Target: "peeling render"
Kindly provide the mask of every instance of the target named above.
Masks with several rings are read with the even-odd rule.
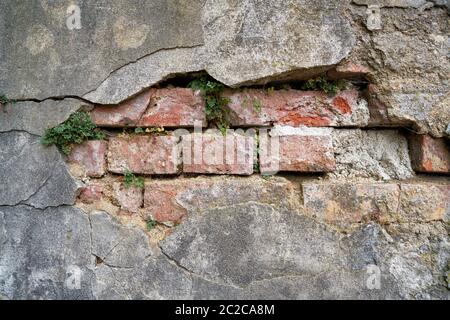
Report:
[[[0,299],[449,299],[450,154],[448,129],[450,125],[448,39],[448,5],[443,1],[378,1],[381,24],[374,29],[368,24],[368,9],[375,1],[272,1],[268,3],[215,1],[134,1],[120,2],[80,0],[81,29],[66,30],[66,9],[70,1],[28,3],[0,2],[0,97],[0,154]],[[201,94],[186,88],[185,83],[204,74],[228,86],[226,94],[231,100],[231,129],[254,129],[258,134],[237,136],[249,142],[243,149],[253,161],[243,168],[202,163],[195,167],[185,166],[187,148],[183,148],[198,119],[210,139],[200,148],[221,147],[225,139],[207,123]],[[46,130],[64,122],[76,111],[87,111],[106,135],[103,148],[82,148],[98,141],[89,141],[74,149],[78,157],[60,155],[56,147],[44,147],[39,140]],[[282,137],[282,171],[274,176],[263,176],[265,155],[260,129],[269,129],[270,135]],[[319,76],[347,81],[345,93],[327,94],[316,91],[299,91],[296,85]],[[380,270],[381,290],[372,290],[367,284],[368,267]],[[143,179],[143,187],[124,188],[125,169]],[[179,129],[185,130],[172,145],[179,152],[170,153],[171,144],[148,143],[169,138]],[[137,165],[114,171],[111,164],[116,160]],[[103,110],[107,122],[96,121],[95,112]],[[116,152],[111,146],[113,140],[121,141],[123,148]],[[255,107],[245,105],[247,97],[258,100]],[[145,133],[147,127],[161,127],[165,130]],[[166,153],[155,152],[161,145],[167,148]],[[174,162],[174,170],[167,170],[167,163]],[[144,122],[146,116],[152,117],[152,125]],[[134,140],[142,140],[141,146],[132,145]],[[134,132],[135,127],[143,127],[143,133]],[[100,163],[100,170],[89,170]]]

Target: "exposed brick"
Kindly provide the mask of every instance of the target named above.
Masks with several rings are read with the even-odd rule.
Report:
[[[336,126],[361,126],[366,125],[369,117],[369,113],[366,102],[359,98],[357,90],[345,90],[334,96],[330,96],[322,92],[318,91],[280,90],[273,91],[263,90],[248,89],[243,91],[235,91],[229,90],[224,92],[224,95],[230,99],[229,107],[231,111],[230,114],[230,121],[233,126],[268,126],[272,124],[295,126],[313,126],[317,127]]]
[[[190,127],[194,126],[195,122],[200,122],[202,126],[206,126],[206,119],[204,111],[204,102],[199,92],[194,92],[193,90],[185,88],[166,88],[164,89],[150,89],[116,106],[97,106],[91,113],[91,117],[94,123],[99,126],[108,127],[119,127],[123,126],[136,127]]]
[[[104,190],[102,184],[92,183],[84,187],[80,188],[78,197],[80,201],[87,204],[91,204],[97,201],[100,201],[104,195]]]
[[[344,79],[353,78],[361,78],[368,74],[369,73],[369,69],[368,68],[356,63],[352,62],[346,62],[341,64],[327,72],[328,77],[331,79],[341,79],[346,78]]]
[[[145,186],[144,207],[143,214],[145,218],[151,218],[163,223],[177,223],[181,221],[188,211],[200,211],[221,206],[227,206],[250,201],[256,201],[269,204],[276,206],[289,206],[297,201],[298,196],[294,189],[293,184],[285,179],[275,177],[269,180],[265,180],[259,176],[245,177],[228,177],[217,176],[205,178],[203,177],[195,178],[168,180],[159,180],[147,181]]]
[[[142,206],[143,202],[143,190],[140,188],[132,186],[126,188],[123,183],[116,182],[113,184],[114,196],[115,200],[117,201],[121,209],[122,210],[134,213],[138,212]]]
[[[330,181],[328,182],[307,182],[302,184],[304,206],[306,213],[324,222],[340,226],[344,226],[372,220],[384,223],[425,222],[437,220],[443,220],[445,215],[450,213],[450,184],[444,184],[423,182],[419,183],[399,183],[345,182]]]
[[[400,190],[398,184],[392,183],[362,183],[340,182],[334,181],[321,183],[315,182],[307,183],[303,183],[302,187],[304,204],[306,213],[324,222],[341,226],[349,224],[372,220],[392,219],[391,217],[395,216],[399,206],[399,194]]]
[[[229,132],[225,136],[215,130],[202,133],[195,133],[182,136],[183,152],[183,172],[189,173],[233,174],[240,175],[250,175],[253,173],[254,153],[254,136],[250,137]]]
[[[444,138],[436,139],[438,138],[433,138],[427,135],[410,135],[409,140],[410,156],[413,169],[418,172],[431,173],[450,173],[450,146]]]
[[[443,220],[445,216],[450,217],[450,184],[428,183],[405,183],[401,185],[401,192],[399,214],[402,220],[414,222],[418,222],[438,220]]]
[[[74,146],[70,153],[68,157],[69,162],[76,163],[83,167],[85,171],[87,176],[94,177],[100,177],[104,175],[105,171],[105,156],[107,149],[107,142],[103,141],[95,140],[87,141],[79,145]]]
[[[159,181],[155,182],[146,183],[145,187],[144,204],[144,218],[150,218],[162,223],[179,223],[183,217],[187,214],[187,210],[178,204],[176,198],[177,194],[182,191],[181,187],[179,182],[175,181],[171,183],[161,183]]]
[[[206,118],[204,110],[204,101],[200,93],[186,88],[172,88],[168,89],[160,89],[156,90],[152,98],[148,109],[146,110],[137,125],[145,127],[151,126],[155,127],[159,126],[170,127],[193,127],[195,122],[200,122],[204,128],[206,125]]]
[[[381,100],[382,95],[378,87],[370,83],[367,88],[364,92],[365,98],[367,99],[370,116],[368,125],[371,126],[385,126],[383,127],[393,126],[392,122],[389,118],[387,105]]]
[[[144,113],[150,103],[151,97],[155,94],[155,89],[150,89],[116,106],[96,106],[91,113],[92,120],[96,125],[106,127],[136,126],[137,123]]]
[[[137,174],[175,174],[179,172],[179,166],[181,162],[181,151],[179,143],[179,138],[171,135],[163,136],[132,135],[125,137],[119,137],[111,138],[109,143],[108,160],[108,170],[115,173],[123,174],[128,170]]]
[[[313,128],[305,128],[277,127],[271,131],[270,136],[260,134],[260,169],[262,174],[272,174],[281,171],[308,172],[327,172],[332,171],[335,167],[335,163],[331,133],[329,129]]]

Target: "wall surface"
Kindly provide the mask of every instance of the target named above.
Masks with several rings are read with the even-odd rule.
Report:
[[[0,242],[0,299],[443,299],[450,299],[450,122],[449,3],[444,0],[352,0],[287,0],[281,1],[235,0],[24,1],[0,1]],[[79,111],[87,112],[106,137],[102,140],[90,140],[74,146],[68,155],[40,142],[47,129],[57,126]],[[191,89],[187,84],[206,75],[227,87],[220,94],[226,100],[227,134],[216,129],[201,90]],[[344,83],[336,92],[301,86],[320,76],[330,83]],[[127,186],[130,175],[137,180]]]

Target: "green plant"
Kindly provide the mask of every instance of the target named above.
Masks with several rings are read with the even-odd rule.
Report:
[[[343,89],[345,85],[344,81],[340,80],[329,80],[325,78],[325,76],[321,75],[323,76],[317,77],[318,78],[308,80],[301,85],[301,89],[304,90],[321,90],[328,94],[329,93],[335,94],[336,93]]]
[[[213,80],[211,80],[205,77],[204,77],[191,81],[188,85],[188,87],[194,90],[199,90],[201,93],[205,102],[205,112],[207,120],[217,126],[217,128],[223,133],[221,134],[226,134],[226,131],[229,127],[229,113],[230,111],[227,107],[230,102],[229,98],[222,97],[222,91],[224,90],[225,86],[222,84]]]
[[[142,177],[138,177],[128,170],[124,173],[124,181],[123,181],[125,188],[129,188],[133,186],[139,188],[144,188],[144,180]]]
[[[11,101],[11,100],[7,98],[4,94],[0,94],[0,104],[5,104],[5,105],[13,101]]]
[[[262,106],[260,101],[256,99],[254,99],[252,103],[253,107],[253,108],[257,113],[261,112]]]
[[[138,128],[135,128],[134,132],[137,134],[140,134],[145,133],[144,129],[140,127],[136,127]]]
[[[60,151],[65,154],[69,154],[73,144],[80,144],[86,140],[99,140],[104,138],[104,134],[100,131],[92,121],[88,113],[86,112],[76,112],[69,117],[65,122],[53,128],[47,129],[40,142],[45,145],[56,145]]]
[[[158,223],[154,220],[152,219],[148,219],[144,222],[146,222],[146,227],[147,231],[151,231],[157,224]]]

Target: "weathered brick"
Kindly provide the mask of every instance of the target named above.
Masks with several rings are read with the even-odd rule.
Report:
[[[205,177],[170,180],[159,180],[147,181],[145,185],[144,205],[143,218],[151,218],[163,223],[178,223],[185,217],[188,211],[200,211],[221,206],[227,206],[252,201],[256,201],[269,204],[276,206],[295,206],[298,197],[296,192],[292,183],[285,179],[277,177],[267,180],[258,176],[246,177],[216,177],[203,178]]]
[[[306,213],[324,222],[341,226],[349,224],[372,220],[392,219],[391,217],[395,216],[399,207],[399,194],[400,190],[398,184],[392,183],[363,183],[341,182],[332,181],[334,182],[311,182],[302,184],[303,198]]]
[[[84,187],[80,188],[78,197],[79,199],[82,203],[91,204],[102,199],[104,195],[104,190],[102,184],[92,183]]]
[[[181,162],[181,149],[179,143],[179,138],[172,135],[162,136],[133,135],[126,137],[119,137],[111,138],[109,143],[108,160],[108,171],[123,174],[128,170],[137,174],[175,174],[179,172],[179,166]]]
[[[155,127],[159,126],[170,127],[193,127],[195,122],[200,122],[204,128],[206,125],[206,118],[204,110],[204,100],[200,93],[186,88],[172,88],[168,89],[157,89],[152,97],[149,106],[140,119],[137,125],[145,127]]]
[[[176,197],[178,193],[182,191],[182,186],[178,181],[174,181],[171,183],[163,183],[159,181],[155,182],[150,182],[145,184],[144,205],[144,218],[150,218],[162,223],[179,223],[183,217],[187,214],[187,210],[177,203]]]
[[[418,172],[431,173],[450,173],[450,144],[445,139],[441,138],[439,139],[431,137],[427,135],[409,135],[409,142],[410,156],[413,169]]]
[[[369,73],[369,69],[368,68],[356,63],[352,62],[346,62],[341,64],[327,72],[327,76],[331,79],[341,79],[346,78],[344,79],[355,78],[361,78],[368,74]]]
[[[388,108],[386,104],[382,100],[383,95],[380,93],[380,89],[375,85],[369,84],[367,88],[364,92],[364,95],[367,100],[370,116],[368,125],[375,127],[382,126],[387,127],[395,125],[389,117],[388,112]]]
[[[384,183],[362,182],[346,182],[329,181],[325,182],[306,182],[302,184],[303,200],[306,213],[324,222],[340,226],[344,226],[372,220],[383,223],[425,222],[444,219],[444,216],[450,214],[450,184],[425,182],[417,183]]]
[[[250,175],[253,173],[254,153],[254,137],[247,136],[230,132],[224,135],[214,130],[201,133],[195,133],[182,136],[183,154],[183,171],[187,173],[233,174],[242,175]]]
[[[74,146],[70,153],[68,157],[69,162],[76,163],[84,168],[86,175],[92,177],[102,177],[105,173],[105,156],[107,149],[107,142],[103,141],[95,140],[87,141],[79,145]]]
[[[114,197],[117,202],[122,210],[134,213],[138,212],[142,206],[143,202],[143,191],[141,188],[133,186],[126,188],[123,183],[119,182],[115,182],[113,185]]]
[[[345,90],[332,97],[320,91],[278,90],[272,92],[265,90],[248,89],[243,91],[235,91],[229,90],[224,92],[224,95],[230,99],[229,107],[231,111],[230,114],[230,121],[233,126],[268,126],[274,124],[294,126],[313,126],[317,127],[336,126],[362,126],[368,123],[369,113],[366,102],[360,98],[356,90]]]
[[[270,133],[270,137],[265,134],[260,134],[260,169],[262,174],[272,174],[281,171],[306,172],[327,172],[332,171],[335,167],[335,163],[331,133],[330,129],[322,128],[303,128],[281,127],[275,127]]]
[[[401,183],[401,190],[399,215],[403,221],[418,222],[438,220],[443,220],[445,216],[450,217],[450,183],[421,183]]]
[[[206,119],[204,109],[204,102],[199,92],[194,92],[193,90],[185,88],[167,88],[163,89],[150,89],[116,106],[98,106],[90,113],[94,123],[99,126],[110,127],[119,127],[123,126],[136,127],[193,127],[195,122],[199,122],[202,126],[206,126]]]
[[[132,127],[135,126],[146,110],[150,103],[151,99],[155,92],[155,89],[150,89],[116,106],[96,106],[91,112],[91,116],[92,120],[96,125],[106,127],[115,127],[128,126]]]

